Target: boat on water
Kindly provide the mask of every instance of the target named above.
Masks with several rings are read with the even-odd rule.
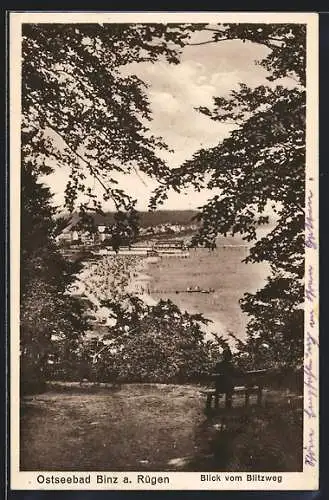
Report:
[[[214,293],[215,291],[215,289],[211,288],[206,289],[202,289],[198,286],[197,286],[193,288],[191,287],[187,287],[186,292],[189,293],[205,293],[209,294],[210,293]]]

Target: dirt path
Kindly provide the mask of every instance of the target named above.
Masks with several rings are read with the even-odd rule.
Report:
[[[176,465],[171,467],[169,461],[194,454],[195,427],[205,419],[203,412],[203,400],[199,392],[193,387],[183,387],[160,385],[149,386],[139,385],[127,386],[118,391],[102,390],[93,394],[78,391],[63,393],[49,392],[25,399],[22,406],[22,415],[21,438],[22,442],[21,467],[25,470],[162,470],[176,469]]]
[[[302,410],[291,406],[291,402],[281,394],[271,393],[265,399],[265,406],[261,409],[252,406],[246,411],[241,407],[242,401],[236,399],[234,413],[228,419],[221,416],[206,417],[204,413],[204,397],[197,386],[182,386],[155,384],[134,384],[111,388],[90,386],[79,388],[78,384],[57,385],[46,393],[23,398],[21,406],[21,470],[132,471],[149,471],[256,470],[297,471],[302,465]]]

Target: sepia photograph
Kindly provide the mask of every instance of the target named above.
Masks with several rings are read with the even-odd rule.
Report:
[[[11,487],[27,489],[269,489],[318,488],[318,312],[317,18],[316,14],[94,13],[17,13],[10,13],[11,287]]]

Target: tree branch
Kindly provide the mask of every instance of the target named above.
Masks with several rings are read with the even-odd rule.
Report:
[[[112,192],[111,188],[107,187],[99,176],[96,172],[94,168],[90,163],[90,162],[71,147],[67,142],[65,135],[61,134],[59,131],[54,129],[48,122],[48,126],[64,141],[65,145],[74,155],[85,163],[88,167],[91,173],[94,177],[108,194],[112,194]]]
[[[220,30],[212,28],[203,28],[202,31],[207,31],[220,34],[224,34],[224,32]],[[270,36],[266,38],[269,40],[272,40],[278,42],[282,42],[285,40],[276,37]],[[228,39],[242,39],[238,37],[234,37],[232,38],[225,38]],[[254,42],[257,43],[263,43],[261,42]],[[251,39],[250,41],[252,41]]]
[[[290,203],[295,207],[302,213],[305,215],[305,211],[304,208],[297,203],[291,200],[289,200],[289,204]]]
[[[224,39],[222,40],[211,40],[202,42],[194,43],[189,43],[185,45],[188,46],[198,46],[205,45],[213,43],[217,43],[221,41],[226,41],[230,39]]]
[[[136,167],[133,167],[133,169],[135,173],[139,179],[143,184],[146,187],[148,187],[147,183],[143,180],[138,171]]]
[[[247,40],[240,37],[227,37],[229,38],[224,38],[216,40],[213,39],[202,42],[192,43],[188,43],[184,46],[199,46],[208,44],[213,43],[218,43],[233,40],[239,40],[245,42],[243,41]],[[268,43],[265,42],[267,41],[259,42],[261,41],[251,40],[247,39],[252,43],[263,45],[264,45],[271,49],[278,46]],[[278,41],[282,42],[282,40],[277,39],[268,37],[268,40]]]
[[[225,32],[221,30],[213,28],[202,28],[202,31],[208,31],[220,34],[224,34]],[[269,40],[278,41],[282,42],[283,40],[279,38],[270,36],[272,37],[268,37]],[[235,38],[237,38],[236,36]]]

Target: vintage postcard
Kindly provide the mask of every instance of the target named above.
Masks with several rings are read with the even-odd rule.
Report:
[[[18,490],[318,490],[319,450],[318,261],[318,16],[311,13],[169,13],[55,12],[10,12],[9,17],[10,119],[10,446],[10,488]]]

